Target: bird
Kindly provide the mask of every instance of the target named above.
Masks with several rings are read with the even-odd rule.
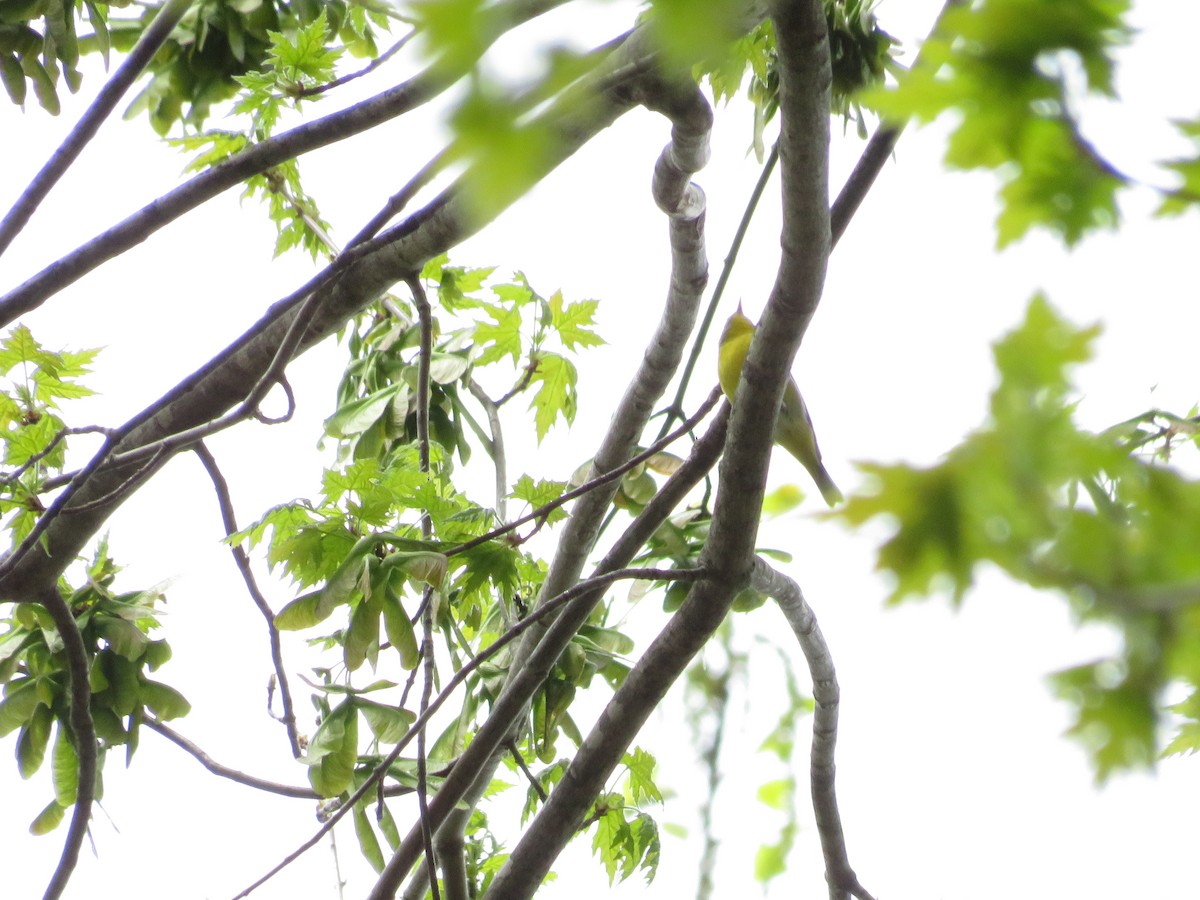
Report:
[[[808,411],[794,378],[789,378],[775,427],[773,441],[788,451],[802,464],[812,477],[827,504],[832,507],[844,499],[842,494],[823,465],[821,455]],[[727,321],[721,335],[718,354],[718,378],[723,392],[732,404],[740,379],[743,366],[756,326],[743,314],[740,305]]]

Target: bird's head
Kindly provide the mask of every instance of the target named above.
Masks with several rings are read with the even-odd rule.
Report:
[[[728,341],[753,332],[755,328],[754,324],[744,315],[739,303],[738,309],[727,319],[719,342],[723,344]]]

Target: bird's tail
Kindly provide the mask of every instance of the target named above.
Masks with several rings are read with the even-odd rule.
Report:
[[[817,471],[811,473],[826,503],[831,507],[835,506],[844,500],[844,496],[823,466],[818,465]]]

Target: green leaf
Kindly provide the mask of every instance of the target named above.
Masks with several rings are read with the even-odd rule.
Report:
[[[759,801],[770,808],[780,810],[786,810],[791,808],[793,801],[793,797],[796,786],[793,778],[789,777],[767,782],[759,786],[756,796]]]
[[[344,658],[347,669],[352,672],[357,670],[369,656],[373,657],[378,650],[380,619],[380,607],[364,599],[357,604],[351,613],[349,626],[344,636]]]
[[[356,704],[366,720],[371,732],[380,743],[394,744],[402,738],[416,719],[415,714],[405,709],[366,700],[359,698]]]
[[[51,801],[32,822],[29,827],[30,834],[36,836],[44,835],[53,831],[62,821],[68,808],[62,806],[55,801]]]
[[[339,795],[351,785],[357,757],[358,738],[357,711],[354,702],[347,700],[325,717],[311,741],[304,761],[310,766],[309,775],[310,784],[322,797],[333,797]]]
[[[408,388],[404,382],[399,382],[387,386],[365,397],[344,404],[324,422],[326,432],[332,437],[345,438],[361,434],[373,425],[388,412],[393,402],[402,392],[407,393]]]
[[[25,724],[32,716],[40,701],[38,696],[36,679],[30,678],[11,682],[5,687],[5,698],[0,703],[0,738]]]
[[[629,789],[634,803],[650,802],[663,803],[663,797],[654,780],[654,776],[657,762],[654,756],[640,747],[636,747],[632,754],[626,753],[621,760],[627,769]]]
[[[573,422],[576,414],[577,404],[576,384],[577,380],[576,368],[569,360],[555,354],[544,353],[538,359],[533,381],[541,385],[530,404],[530,408],[535,409],[535,425],[539,443],[544,438],[553,424],[561,417],[569,424]]]
[[[430,380],[437,384],[446,384],[454,382],[462,378],[470,368],[470,362],[463,354],[449,353],[443,353],[435,351],[431,354],[430,363]]]
[[[122,618],[103,616],[97,616],[94,621],[97,632],[115,652],[130,661],[136,661],[140,659],[149,640],[146,634],[133,623]]]
[[[549,300],[552,318],[552,326],[557,332],[564,345],[569,348],[597,346],[605,343],[595,332],[593,328],[598,301],[590,300],[564,304],[561,290],[554,293]]]
[[[38,706],[29,720],[19,734],[16,753],[19,773],[23,779],[28,779],[39,769],[44,759],[53,723],[53,717],[50,710],[44,706]]]
[[[568,487],[567,482],[561,481],[540,479],[536,482],[528,475],[524,473],[513,487],[510,497],[528,502],[531,508],[536,510],[561,497]],[[560,506],[548,512],[546,518],[547,524],[552,524],[566,517],[566,511]]]
[[[1067,733],[1081,743],[1092,757],[1098,782],[1103,783],[1113,772],[1135,768],[1149,768],[1154,762],[1157,721],[1157,711],[1153,693],[1139,688],[1139,674],[1113,659],[1062,670],[1051,677],[1051,681],[1060,697],[1069,701],[1076,709],[1076,720]]]
[[[775,517],[787,513],[799,506],[805,496],[803,492],[796,484],[784,484],[767,494],[763,501],[762,512],[765,517]]]
[[[79,776],[79,760],[72,742],[62,724],[59,724],[56,730],[56,736],[52,754],[53,783],[57,805],[68,809],[76,802]]]
[[[284,631],[300,630],[314,626],[325,619],[333,609],[323,610],[321,603],[322,591],[315,591],[297,598],[285,605],[283,609],[276,615],[274,621],[277,628]],[[320,616],[321,611],[326,614]]]
[[[165,684],[150,680],[143,680],[141,684],[140,695],[143,704],[153,712],[158,719],[166,721],[187,715],[191,709],[190,704],[179,691]]]
[[[661,46],[669,61],[669,65],[691,66],[725,58],[728,54],[730,45],[742,35],[745,19],[745,6],[737,0],[710,0],[705,6],[703,15],[697,15],[695,5],[689,0],[652,0],[649,13],[655,40]]]
[[[522,317],[519,309],[515,305],[507,309],[488,307],[484,311],[493,321],[477,323],[474,333],[476,346],[479,350],[476,360],[477,365],[484,366],[497,362],[507,356],[511,356],[514,366],[518,363],[522,351],[521,331]]]
[[[413,625],[398,600],[390,590],[384,590],[381,595],[385,632],[394,650],[399,654],[401,665],[407,670],[414,670],[419,660],[419,650]]]
[[[754,878],[761,883],[766,883],[787,871],[786,851],[791,848],[776,844],[760,846],[756,853],[754,867]]]
[[[379,842],[370,824],[367,814],[367,806],[371,801],[367,797],[354,806],[352,813],[356,836],[362,853],[377,874],[382,872],[385,862]]]

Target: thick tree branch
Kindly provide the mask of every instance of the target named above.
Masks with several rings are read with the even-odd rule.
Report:
[[[634,736],[684,668],[724,619],[736,593],[749,579],[775,420],[796,349],[820,298],[829,250],[828,171],[830,65],[824,12],[821,0],[794,0],[776,5],[774,16],[781,68],[782,258],[775,286],[750,351],[734,404],[710,535],[700,559],[711,575],[697,584],[617,690],[561,780],[496,877],[487,896],[493,900],[515,900],[533,895],[568,839],[573,835]]]
[[[317,843],[361,800],[373,790],[402,752],[460,685],[485,662],[493,657],[541,619],[557,612],[580,598],[602,590],[614,582],[625,579],[691,581],[704,576],[703,569],[671,570],[632,568],[618,570],[593,577],[558,596],[513,626],[495,641],[470,660],[450,678],[446,685],[423,713],[419,715],[393,749],[360,786],[329,818],[314,835],[258,880],[233,898],[237,900],[247,896]],[[461,767],[461,757],[447,777],[451,777]]]
[[[547,608],[553,601],[557,618],[518,672],[509,678],[491,710],[453,770],[443,782],[430,804],[430,814],[435,824],[442,822],[477,783],[480,772],[488,771],[495,758],[496,749],[508,738],[512,727],[565,648],[602,597],[602,588],[579,589],[613,574],[637,553],[648,539],[697,483],[708,473],[718,457],[725,439],[727,421],[723,408],[707,433],[696,443],[684,464],[673,474],[611,548],[592,577],[560,595],[579,598],[567,607],[557,598],[544,604],[520,624],[543,618]],[[387,865],[370,897],[374,900],[391,897],[403,878],[416,862],[420,851],[419,831],[411,831]]]
[[[110,453],[122,454],[206,425],[246,397],[247,385],[256,384],[270,368],[307,301],[291,298],[276,305],[239,340],[114,434],[118,436],[70,485],[71,495],[39,520],[38,541],[27,542],[0,567],[0,597],[17,600],[36,597],[40,587],[53,582],[110,514],[156,467],[139,468],[105,463]],[[461,179],[406,222],[356,249],[355,262],[317,291],[299,341],[298,350],[307,349],[337,330],[350,317],[393,284],[419,271],[424,262],[448,249],[486,224],[477,214],[477,208],[463,193]],[[546,174],[644,97],[610,76],[613,71],[639,67],[655,56],[647,38],[638,30],[583,83],[570,90],[541,115],[542,123],[560,136],[541,163]],[[589,84],[606,84],[604,92],[592,95]]]
[[[840,693],[831,654],[812,611],[795,581],[778,572],[760,558],[756,558],[751,579],[752,588],[776,600],[795,636],[807,661],[812,680],[815,705],[810,763],[810,780],[813,806],[824,857],[830,900],[849,900],[851,896],[864,900],[873,900],[858,880],[849,862],[835,791],[835,754]]]
[[[100,265],[139,244],[156,231],[210,199],[250,177],[310,151],[346,139],[406,113],[431,100],[461,79],[477,60],[456,56],[452,66],[439,59],[413,78],[366,101],[256,144],[180,186],[54,263],[0,299],[0,326],[7,325]],[[480,53],[506,32],[556,6],[566,0],[515,0],[482,8],[472,26]]]

